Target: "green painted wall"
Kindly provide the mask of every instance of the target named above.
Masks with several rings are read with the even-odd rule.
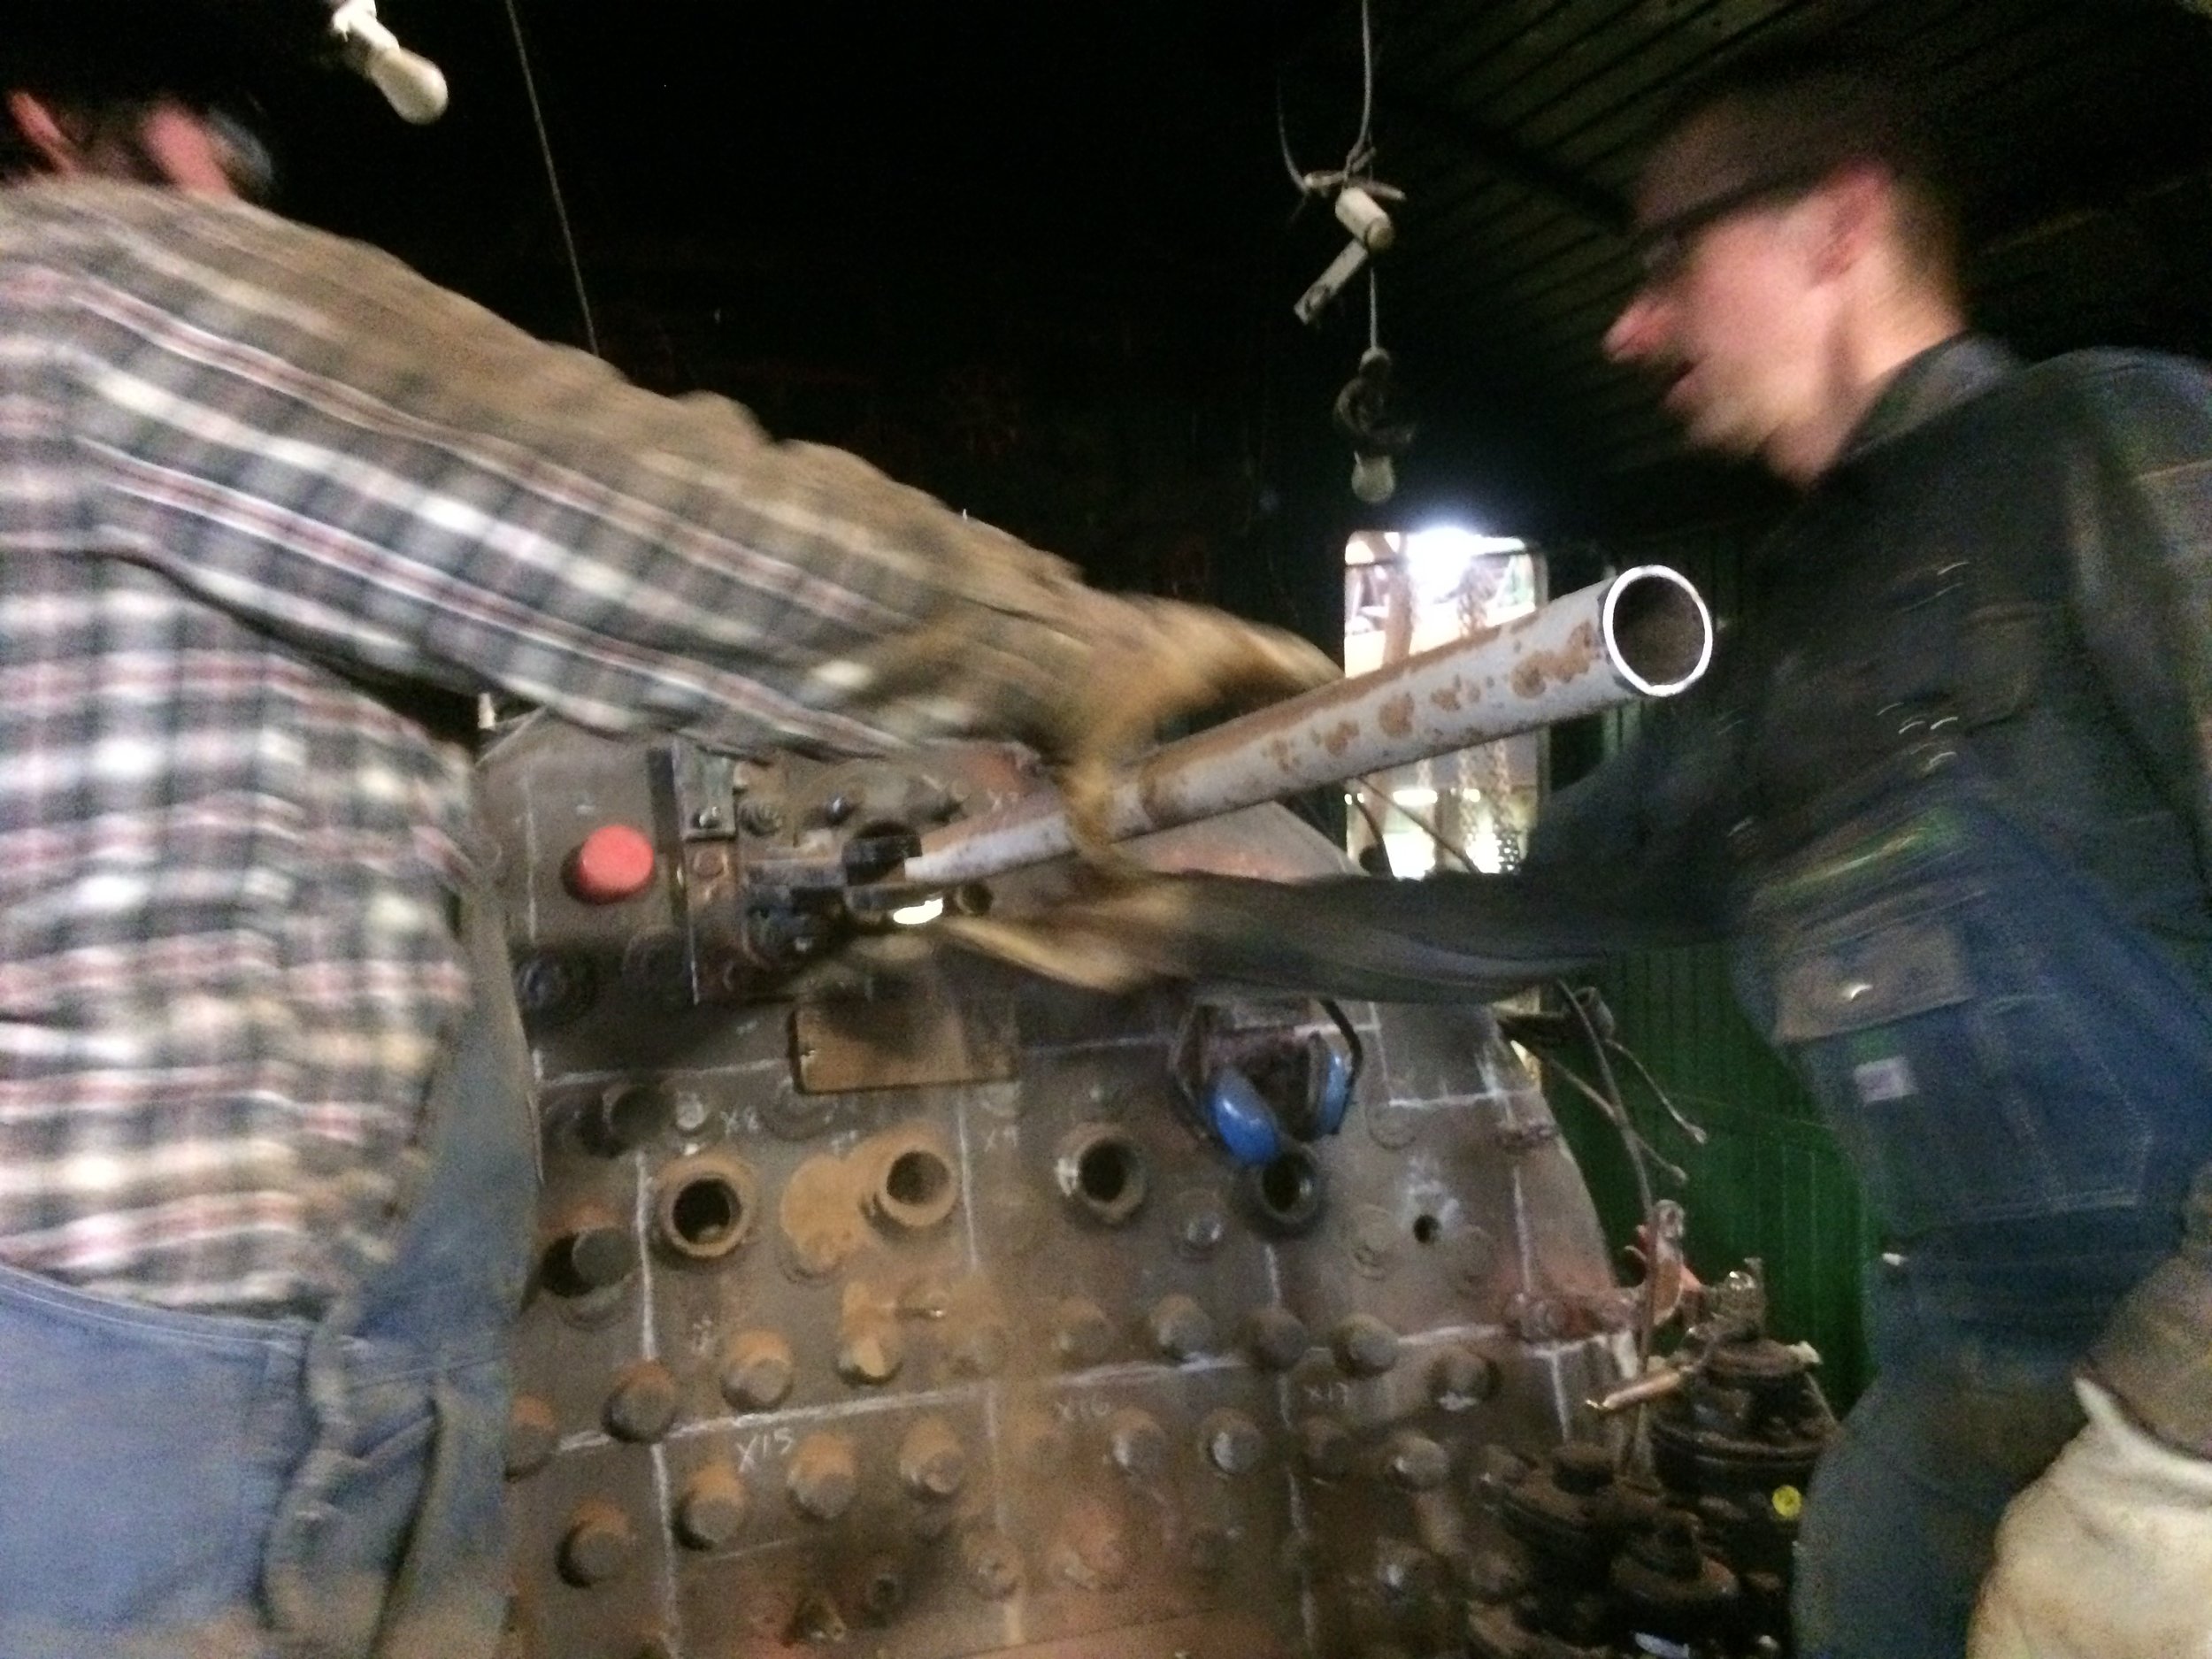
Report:
[[[1722,949],[1711,948],[1622,957],[1592,976],[1616,1016],[1620,1041],[1637,1055],[1677,1106],[1709,1136],[1701,1148],[1677,1128],[1632,1066],[1616,1067],[1634,1121],[1659,1153],[1687,1174],[1685,1187],[1657,1175],[1656,1195],[1678,1199],[1688,1212],[1688,1260],[1699,1274],[1711,1278],[1753,1256],[1763,1262],[1772,1302],[1774,1335],[1812,1342],[1823,1355],[1822,1385],[1839,1410],[1863,1389],[1870,1373],[1857,1300],[1860,1269],[1877,1247],[1855,1183],[1812,1103],[1788,1069],[1738,1011]],[[1725,630],[1746,623],[1739,603],[1741,557],[1759,526],[1747,524],[1602,550],[1611,565],[1671,564],[1699,585]],[[1585,1170],[1610,1237],[1626,1242],[1640,1218],[1632,1170],[1614,1128],[1570,1086],[1555,1081],[1549,1093],[1566,1136]],[[1582,752],[1610,750],[1632,726],[1632,716],[1609,720],[1595,741],[1580,733]],[[1594,1073],[1587,1057],[1569,1051],[1559,1057],[1586,1079]]]

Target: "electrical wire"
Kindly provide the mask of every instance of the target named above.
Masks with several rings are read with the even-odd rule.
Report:
[[[1452,857],[1470,873],[1479,873],[1471,856],[1457,844],[1444,835],[1434,821],[1390,796],[1387,792],[1370,778],[1362,776],[1352,780],[1362,789],[1383,801],[1388,808],[1403,815],[1428,837],[1440,852]]]
[[[517,0],[504,1],[538,142],[547,175],[559,232],[572,280],[588,349],[595,356],[603,355],[582,269],[524,34]]]
[[[1352,805],[1365,822],[1373,838],[1374,845],[1384,851],[1386,862],[1386,839],[1381,821],[1359,792],[1356,791],[1349,798]]]
[[[1630,1122],[1616,1117],[1614,1106],[1593,1084],[1548,1053],[1544,1057],[1544,1064],[1592,1103],[1624,1140],[1634,1144],[1631,1156],[1640,1156],[1678,1186],[1687,1186],[1687,1172],[1658,1152],[1648,1139]]]
[[[1371,154],[1371,129],[1375,82],[1371,17],[1371,0],[1361,0],[1361,35],[1363,73],[1363,95],[1361,120],[1357,136],[1347,158],[1344,170],[1348,176],[1360,170]]]
[[[1361,0],[1362,101],[1358,131],[1347,156],[1339,178],[1348,180],[1362,173],[1372,157],[1372,123],[1375,82],[1371,0]],[[1280,155],[1294,188],[1302,194],[1310,193],[1306,172],[1298,165],[1289,141],[1282,80],[1279,73],[1275,85],[1275,115]]]
[[[1694,1145],[1702,1148],[1709,1140],[1709,1133],[1683,1112],[1646,1065],[1633,1051],[1616,1039],[1608,1038],[1605,1042],[1608,1049],[1631,1064],[1675,1125]]]
[[[1275,109],[1277,129],[1281,157],[1294,189],[1303,196],[1307,189],[1305,180],[1294,159],[1288,137],[1286,111],[1281,78],[1279,73],[1275,87]]]
[[[1660,1220],[1646,1156],[1661,1162],[1632,1125],[1604,1042],[1580,997],[1563,980],[1557,983],[1581,1028],[1589,1050],[1597,1065],[1609,1118],[1620,1133],[1632,1168],[1647,1244],[1647,1262],[1636,1322],[1636,1376],[1640,1379],[1647,1372],[1657,1320],[1657,1273],[1652,1269],[1659,1245]],[[1625,1459],[1635,1437],[1632,1436],[1622,1445],[1621,1455]]]

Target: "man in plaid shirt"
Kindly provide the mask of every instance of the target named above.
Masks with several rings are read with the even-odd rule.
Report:
[[[1229,684],[1285,687],[1329,672],[1311,649],[1191,608],[1100,595],[1051,560],[833,452],[770,442],[734,405],[646,396],[589,357],[535,342],[382,256],[285,222],[234,198],[247,146],[212,107],[226,38],[207,0],[2,7],[9,188],[0,192],[0,1654],[481,1652],[495,1639],[501,1325],[517,1288],[530,1197],[503,960],[464,938],[484,881],[467,748],[414,717],[397,688],[505,692],[601,731],[680,730],[710,743],[871,753],[923,738],[1006,734],[1064,759],[1133,685],[1172,706]]]

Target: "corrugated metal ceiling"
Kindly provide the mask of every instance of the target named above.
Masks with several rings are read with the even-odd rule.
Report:
[[[1378,174],[1407,189],[1401,242],[1381,270],[1383,335],[1421,385],[1430,411],[1481,434],[1521,427],[1540,467],[1586,498],[1593,479],[1672,501],[1708,474],[1687,467],[1645,383],[1602,361],[1598,341],[1632,289],[1623,206],[1653,127],[1684,81],[1732,48],[1778,35],[1836,36],[1896,51],[1947,115],[1962,157],[1977,257],[1969,276],[1982,319],[2038,353],[2102,340],[2204,350],[2212,341],[2212,27],[2178,7],[2059,0],[1376,0]],[[1330,25],[1336,41],[1307,52],[1288,83],[1292,118],[1357,95],[1356,12],[1347,7]]]

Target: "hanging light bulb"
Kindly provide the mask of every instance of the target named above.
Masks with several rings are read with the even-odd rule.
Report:
[[[443,73],[430,60],[405,50],[377,16],[375,0],[345,0],[332,12],[331,30],[342,43],[349,64],[377,87],[395,111],[409,123],[422,125],[438,120],[448,106],[449,89]]]
[[[1412,422],[1398,418],[1391,406],[1392,359],[1386,350],[1371,346],[1363,354],[1356,375],[1340,391],[1333,408],[1336,425],[1352,442],[1355,457],[1350,486],[1356,498],[1376,505],[1391,498],[1397,486],[1394,458],[1410,447],[1416,429]]]
[[[1386,501],[1394,494],[1397,482],[1393,457],[1386,453],[1356,451],[1350,482],[1353,493],[1360,500],[1370,504],[1379,504]]]

